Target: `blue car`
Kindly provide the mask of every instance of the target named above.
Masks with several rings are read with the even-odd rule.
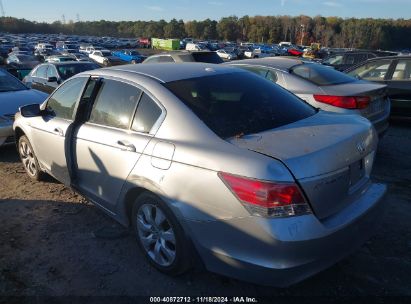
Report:
[[[146,56],[143,55],[138,52],[139,51],[133,50],[121,50],[113,52],[113,55],[118,57],[123,60],[128,62],[129,63],[135,64],[140,63],[146,59]]]

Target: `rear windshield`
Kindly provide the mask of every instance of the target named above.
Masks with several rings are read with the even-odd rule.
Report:
[[[222,63],[223,61],[216,53],[212,52],[200,52],[196,53],[192,53],[192,55],[196,62],[215,63],[215,64]]]
[[[81,72],[100,68],[97,64],[91,63],[84,63],[82,64],[72,64],[56,65],[56,67],[60,76],[63,80],[65,80]]]
[[[312,107],[281,87],[251,73],[241,72],[195,78],[171,82],[163,84],[181,100],[214,132],[222,138],[227,138],[261,132],[282,126],[303,119],[312,115],[316,112]]]
[[[325,85],[335,85],[344,83],[348,83],[356,81],[356,79],[341,72],[337,71],[330,67],[324,66],[320,64],[302,64],[291,68],[291,73],[303,78],[315,84],[320,86]]]

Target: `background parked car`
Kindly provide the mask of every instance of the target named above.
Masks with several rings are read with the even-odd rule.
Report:
[[[373,123],[379,134],[383,134],[388,127],[388,119],[390,111],[390,102],[387,97],[386,86],[356,79],[343,73],[317,63],[311,63],[303,60],[281,57],[273,57],[275,58],[251,59],[230,63],[228,64],[248,70],[284,87],[298,96],[313,106],[328,111],[343,113],[359,114],[367,118]]]
[[[347,74],[357,78],[375,82],[387,85],[387,91],[388,95],[391,100],[391,114],[394,116],[407,116],[411,117],[411,56],[389,56],[391,57],[374,58],[353,67],[345,71]]]
[[[147,57],[139,53],[138,51],[134,50],[118,50],[120,51],[115,51],[114,50],[113,55],[116,56],[125,61],[128,63],[130,63],[134,64],[143,62]]]
[[[36,103],[39,104],[43,102],[47,98],[48,94],[27,88],[22,82],[3,69],[0,69],[0,146],[4,144],[14,143],[14,134],[12,126],[14,121],[15,113],[18,112],[19,107],[24,105]]]
[[[6,60],[6,63],[17,68],[18,67],[31,68],[31,69],[38,65],[40,62],[37,58],[31,55],[23,54],[10,54]]]
[[[393,56],[398,54],[393,52],[371,51],[346,51],[342,52],[336,52],[326,58],[321,62],[322,64],[334,67],[337,71],[343,71],[351,67],[367,60],[367,59],[384,56]]]
[[[64,81],[73,76],[81,72],[100,68],[100,66],[94,63],[90,62],[80,62],[70,61],[72,62],[52,63],[45,63],[38,66],[29,73],[23,80],[26,85],[32,88],[49,94],[54,91],[55,88]]]
[[[218,56],[216,52],[210,51],[173,51],[171,52],[166,52],[150,56],[143,61],[143,64],[152,63],[173,63],[194,62],[198,62],[213,63],[218,64],[224,61]]]
[[[233,53],[226,49],[221,49],[216,51],[217,55],[221,57],[224,60],[232,60],[237,59],[237,55],[234,53]]]
[[[123,60],[118,57],[113,55],[110,50],[95,50],[89,55],[90,59],[99,64],[102,66],[110,66],[126,64],[126,61]]]

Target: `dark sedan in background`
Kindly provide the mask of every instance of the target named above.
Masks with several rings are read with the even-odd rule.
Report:
[[[411,117],[411,56],[392,56],[388,57],[378,58],[371,59],[347,70],[346,73],[359,79],[363,79],[387,85],[388,95],[391,100],[391,116],[406,116]]]
[[[39,65],[34,69],[22,80],[26,85],[32,88],[45,92],[49,94],[54,91],[55,88],[64,81],[73,76],[81,72],[96,69],[101,67],[98,64],[90,62],[79,62],[73,61],[71,62],[52,62]]]

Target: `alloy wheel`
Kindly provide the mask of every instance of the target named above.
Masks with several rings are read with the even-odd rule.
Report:
[[[21,158],[23,164],[28,174],[33,177],[37,174],[37,169],[35,157],[31,147],[30,146],[26,141],[21,141],[19,147],[19,151]]]
[[[136,217],[138,234],[144,249],[153,262],[161,266],[166,267],[170,266],[174,261],[176,257],[176,240],[174,231],[169,221],[163,211],[159,207],[152,204],[142,204],[137,213],[137,219]]]

